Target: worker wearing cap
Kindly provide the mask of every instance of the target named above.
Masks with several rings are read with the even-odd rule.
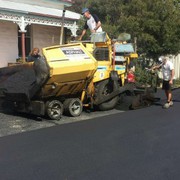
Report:
[[[162,64],[152,67],[152,69],[157,69],[162,68],[163,80],[163,84],[162,89],[166,90],[165,91],[165,94],[167,98],[167,102],[165,103],[163,107],[166,108],[168,108],[173,105],[172,96],[171,85],[172,87],[175,72],[174,71],[174,67],[172,62],[167,59],[169,58],[165,57],[161,57],[159,60],[161,63]]]
[[[80,37],[79,39],[80,41],[85,34],[88,28],[90,29],[91,33],[100,32],[102,32],[101,23],[97,15],[93,14],[91,14],[88,8],[83,8],[82,13],[87,20],[85,23],[84,28]]]

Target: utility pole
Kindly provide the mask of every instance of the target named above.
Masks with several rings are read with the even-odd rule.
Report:
[[[65,11],[67,10],[63,10],[62,19],[61,29],[60,36],[60,45],[64,44],[63,43],[63,39],[64,29],[64,25]]]

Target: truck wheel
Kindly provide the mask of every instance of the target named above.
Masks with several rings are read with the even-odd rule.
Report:
[[[50,101],[47,101],[46,104],[46,112],[49,118],[51,118],[53,120],[59,120],[61,117],[63,113],[63,104],[58,100],[54,100]]]
[[[113,92],[113,87],[112,83],[109,83],[109,80],[104,80],[106,81],[103,81],[97,84],[96,88],[95,89],[95,97],[97,97],[99,99],[103,99],[103,97],[107,97],[109,95]],[[118,101],[119,97],[117,96],[115,97],[110,100],[103,103],[99,105],[98,104],[98,109],[102,111],[109,110],[113,109],[116,105]]]
[[[63,104],[64,106],[64,113],[67,115],[71,115],[69,116],[75,117],[79,116],[82,112],[83,106],[81,100],[78,98],[68,98],[70,99],[66,99]]]

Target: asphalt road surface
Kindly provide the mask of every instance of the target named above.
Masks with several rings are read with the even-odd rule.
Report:
[[[79,121],[83,121],[95,118],[96,117],[100,117],[108,115],[117,113],[124,112],[124,111],[118,109],[114,109],[109,111],[104,111],[84,112],[78,117],[74,117],[62,116],[62,117],[59,121],[55,120],[49,120],[43,117],[39,117],[24,113],[19,113],[12,111],[12,108],[8,106],[4,109],[5,108],[0,108],[0,137],[24,132],[36,130],[38,129],[50,127],[64,124],[69,123],[74,123]]]
[[[2,137],[0,139],[0,179],[5,180],[82,180],[180,180],[180,122],[179,114],[180,104],[180,89],[173,91],[174,97],[174,106],[168,109],[162,109],[161,104],[163,101],[147,108],[108,115],[84,121],[59,125]]]

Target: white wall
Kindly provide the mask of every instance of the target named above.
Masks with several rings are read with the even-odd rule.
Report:
[[[18,40],[17,25],[15,23],[6,21],[0,21],[0,67],[4,67],[8,65],[8,63],[16,62],[16,58],[18,58]]]
[[[170,59],[173,63],[174,64],[175,74],[175,78],[178,79],[180,78],[180,54],[176,56],[172,56]]]
[[[60,27],[45,26],[41,25],[32,25],[32,48],[37,47],[41,49],[41,48],[55,45],[58,45],[60,41]]]

